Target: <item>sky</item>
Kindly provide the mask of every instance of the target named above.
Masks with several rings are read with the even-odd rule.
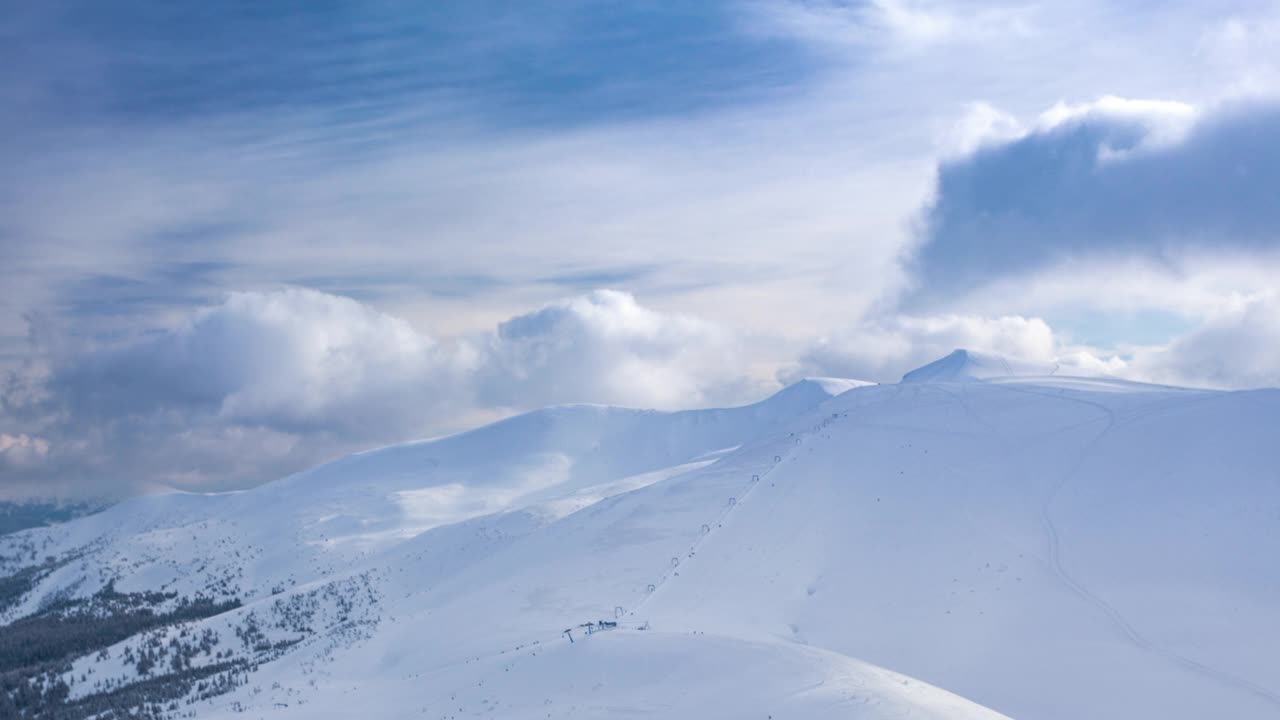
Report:
[[[1229,389],[1280,387],[1280,2],[945,2],[941,0],[712,0],[696,3],[542,1],[227,3],[52,0],[0,7],[0,498],[116,498],[144,492],[227,490],[252,486],[356,450],[447,433],[550,403],[589,402],[672,409],[751,403],[806,375],[889,381],[960,346],[1148,382]]]

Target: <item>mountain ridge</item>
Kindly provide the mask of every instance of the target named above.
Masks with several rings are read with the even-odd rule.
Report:
[[[1280,707],[1267,648],[1280,641],[1271,604],[1280,491],[1271,472],[1280,458],[1267,430],[1280,420],[1280,393],[1183,390],[1111,380],[1008,375],[872,386],[809,382],[745,408],[668,413],[587,406],[552,408],[457,436],[405,446],[403,467],[377,454],[231,496],[166,496],[60,526],[0,539],[1,574],[28,584],[4,610],[3,622],[45,618],[50,601],[121,604],[103,588],[168,618],[187,597],[237,605],[234,609],[145,631],[68,661],[69,697],[89,704],[149,683],[181,689],[181,677],[220,688],[203,698],[197,683],[180,693],[202,715],[314,716],[496,713],[509,718],[653,712],[673,717],[840,716],[886,717],[890,708],[927,717],[1127,718],[1153,711],[1166,718],[1262,717]],[[751,693],[697,684],[711,666],[753,679]],[[144,650],[181,669],[161,672],[138,659]],[[585,623],[618,622],[607,634],[587,634]],[[208,638],[216,658],[201,653],[191,638]],[[679,672],[639,672],[659,660]]]

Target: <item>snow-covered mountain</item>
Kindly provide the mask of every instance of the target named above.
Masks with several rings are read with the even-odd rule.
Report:
[[[1274,561],[1280,550],[1280,391],[1209,392],[1069,376],[1007,359],[959,351],[886,386],[821,378],[803,381],[754,406],[670,413],[595,406],[550,407],[459,435],[366,452],[242,493],[141,497],[94,516],[0,538],[0,659],[8,696],[79,718],[106,708],[145,707],[154,715],[297,717],[717,717],[1150,718],[1263,718],[1280,716],[1280,573]]]
[[[928,382],[939,383],[970,382],[997,378],[1020,377],[1041,377],[1057,375],[1059,365],[1006,357],[990,353],[983,353],[965,349],[957,349],[947,356],[909,372],[902,379],[902,383],[917,383]]]

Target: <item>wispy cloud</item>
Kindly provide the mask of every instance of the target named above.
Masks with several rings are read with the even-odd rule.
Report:
[[[762,0],[754,5],[759,32],[793,35],[835,51],[869,47],[909,52],[944,43],[966,43],[1013,35],[1030,35],[1033,31],[1036,6],[1028,3],[959,8],[950,3],[915,0]]]

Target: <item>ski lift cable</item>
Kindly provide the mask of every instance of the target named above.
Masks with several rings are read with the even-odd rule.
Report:
[[[645,595],[631,612],[633,614],[638,611],[656,594],[657,590],[667,583],[673,576],[678,576],[679,558],[673,555],[668,566],[655,583],[651,583],[647,586]],[[758,482],[781,465],[785,456],[777,454],[773,456],[773,462],[758,473],[753,473],[741,492],[741,497],[744,501],[760,483]],[[721,527],[724,521],[740,503],[738,496],[731,496],[715,520],[716,527]],[[694,540],[688,551],[688,557],[692,558],[703,541],[710,536],[711,524],[705,523],[700,527],[705,529]],[[800,441],[800,437],[796,437],[797,445]]]
[[[643,607],[669,579],[679,575],[678,569],[680,561],[678,556],[673,556],[668,567],[661,575],[655,583],[651,583],[646,586],[646,592],[634,609],[626,613],[633,615]],[[784,455],[773,455],[773,463],[758,473],[753,474],[741,493],[744,500],[759,485],[759,481],[781,465]],[[710,535],[711,523],[703,523],[700,528],[701,532],[694,540],[688,551],[688,557],[692,558],[700,544]],[[736,496],[732,496],[716,518],[716,527],[722,527],[724,521],[739,503]],[[620,619],[624,611],[623,606],[615,606],[615,618],[619,627],[630,626],[634,623],[623,623]],[[819,433],[822,429],[833,423],[838,413],[825,420],[813,431]],[[795,445],[800,445],[805,432],[798,436],[793,432],[787,437],[794,438]],[[639,629],[648,629],[649,623],[644,620]]]

